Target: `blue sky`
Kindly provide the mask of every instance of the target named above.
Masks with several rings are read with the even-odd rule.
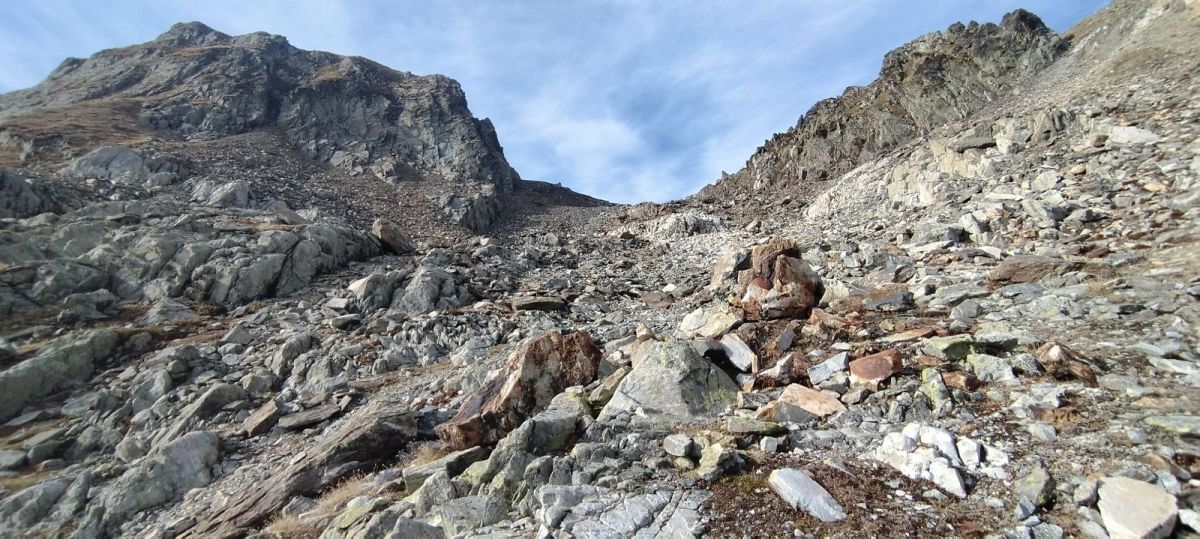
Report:
[[[226,33],[238,34],[261,30],[284,35],[297,47],[364,56],[401,70],[449,75],[462,83],[474,115],[493,119],[510,163],[526,178],[558,182],[585,193],[618,202],[661,201],[683,197],[718,178],[722,171],[735,172],[766,138],[789,127],[817,100],[840,94],[846,86],[866,84],[876,76],[884,53],[924,33],[945,28],[956,21],[998,21],[1004,13],[1021,6],[1037,14],[1059,32],[1106,4],[1099,0],[840,0],[735,2],[678,0],[537,1],[266,1],[3,0],[0,7],[0,93],[34,85],[67,56],[83,57],[101,49],[148,41],[176,22],[198,20]]]

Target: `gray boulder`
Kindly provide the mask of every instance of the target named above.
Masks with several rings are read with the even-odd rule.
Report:
[[[677,341],[644,343],[633,358],[633,369],[621,382],[613,396],[601,411],[599,417],[600,421],[611,420],[629,413],[641,420],[670,424],[715,416],[734,403],[738,387],[724,372],[697,354],[689,343]]]
[[[88,332],[70,334],[53,341],[34,357],[26,360],[0,373],[0,421],[9,419],[17,415],[25,405],[35,399],[45,396],[70,384],[86,382],[94,371],[95,362],[105,358],[117,348],[120,339],[116,333],[110,330],[93,330]]]

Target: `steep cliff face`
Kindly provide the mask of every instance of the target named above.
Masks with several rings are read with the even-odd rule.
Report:
[[[758,149],[741,170],[702,190],[698,196],[705,198],[770,189],[789,194],[804,194],[816,189],[814,182],[832,179],[870,159],[876,157],[943,124],[962,119],[1009,92],[1021,78],[1044,69],[1064,51],[1067,45],[1036,16],[1022,9],[1009,14],[998,24],[955,24],[945,31],[925,35],[887,54],[878,78],[866,86],[849,88],[841,96],[819,102],[788,131],[774,136]]]
[[[144,138],[214,139],[266,128],[276,128],[288,143],[307,157],[355,172],[369,172],[387,180],[400,181],[416,177],[494,185],[499,192],[512,191],[519,175],[507,164],[491,122],[472,117],[459,83],[442,75],[420,76],[391,69],[367,59],[296,49],[284,37],[262,33],[228,36],[198,23],[183,23],[148,43],[100,52],[87,59],[67,59],[44,82],[32,88],[0,96],[0,143],[20,162],[72,157],[104,144],[135,142]]]

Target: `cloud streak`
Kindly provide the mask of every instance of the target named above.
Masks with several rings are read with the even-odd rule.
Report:
[[[1015,7],[1028,7],[1060,31],[1101,6],[1101,0],[993,0],[987,1],[927,0],[918,7],[883,0],[719,2],[604,0],[511,2],[277,1],[156,2],[65,0],[11,0],[0,5],[0,92],[34,85],[67,56],[85,56],[97,50],[150,40],[175,22],[196,19],[233,35],[260,30],[282,34],[299,47],[365,56],[406,72],[446,74],[462,82],[475,115],[492,117],[511,163],[526,178],[558,182],[588,194],[617,202],[663,201],[688,195],[726,171],[733,172],[773,133],[787,129],[817,100],[839,94],[846,86],[866,83],[875,77],[885,52],[918,36],[961,20],[995,21]]]

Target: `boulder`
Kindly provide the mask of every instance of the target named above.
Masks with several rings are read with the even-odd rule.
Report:
[[[643,343],[632,360],[633,369],[622,381],[613,396],[601,411],[599,417],[601,421],[610,420],[626,414],[634,414],[638,419],[669,424],[716,416],[735,402],[738,387],[725,373],[697,354],[689,343],[677,341]]]
[[[465,399],[457,414],[447,422],[437,427],[437,435],[455,449],[494,443],[529,417],[544,409],[557,394],[568,387],[588,384],[597,377],[601,353],[587,333],[580,331],[563,335],[556,330],[525,341],[510,357],[502,373],[490,379],[481,387]]]
[[[396,223],[386,219],[376,219],[373,223],[371,229],[371,234],[393,253],[401,255],[410,254],[416,250],[416,245],[403,231]]]
[[[109,356],[117,347],[120,340],[118,335],[110,330],[93,330],[85,332],[69,334],[50,343],[36,355],[0,373],[0,422],[16,416],[24,406],[33,400],[45,396],[70,384],[86,382],[94,371],[94,363]]]
[[[176,498],[191,489],[207,485],[213,478],[213,466],[217,463],[219,455],[219,439],[214,433],[198,431],[188,433],[166,444],[107,486],[100,497],[100,503],[104,508],[103,520],[107,528],[112,528],[137,511],[160,505]]]
[[[760,320],[784,318],[807,319],[824,294],[825,289],[821,278],[802,260],[799,248],[791,240],[774,239],[753,248],[751,255],[751,269],[740,274],[737,306],[741,309],[746,320]]]

